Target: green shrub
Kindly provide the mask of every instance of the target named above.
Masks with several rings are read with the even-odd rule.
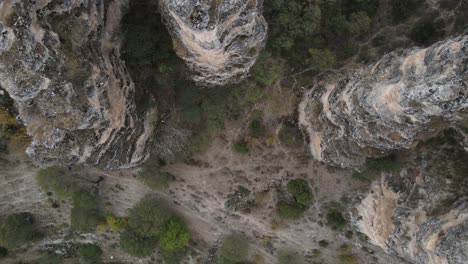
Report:
[[[312,191],[309,186],[309,185],[306,180],[302,179],[293,179],[295,180],[290,180],[287,185],[287,188],[288,192],[292,194],[297,202],[305,206],[309,206],[313,199],[313,196]]]
[[[261,119],[259,118],[257,118],[253,120],[250,125],[250,134],[255,138],[261,138],[265,137],[266,133],[266,128],[263,124]]]
[[[350,32],[353,34],[359,34],[368,32],[370,30],[371,20],[368,15],[364,12],[360,11],[362,12],[358,12],[351,14],[350,19]]]
[[[396,155],[394,154],[388,156],[380,158],[371,158],[367,160],[366,164],[366,168],[361,172],[353,172],[353,178],[365,181],[371,181],[379,177],[382,172],[389,173],[396,173],[400,171],[401,165]]]
[[[39,237],[39,233],[34,223],[34,218],[32,214],[28,213],[16,213],[8,215],[1,223],[0,228],[0,246],[10,249],[20,247]]]
[[[304,143],[302,134],[300,130],[297,126],[287,125],[283,125],[280,131],[279,132],[278,137],[281,143],[282,144],[287,147],[292,148],[297,148],[301,147]]]
[[[221,264],[234,264],[242,262],[246,260],[248,255],[249,250],[249,246],[247,242],[240,237],[236,235],[230,235],[223,240],[220,250],[220,258]]]
[[[402,22],[414,14],[417,8],[421,3],[421,1],[419,0],[393,0],[391,1],[392,9],[392,16],[394,21],[397,22]]]
[[[243,139],[240,140],[234,143],[233,147],[234,151],[241,154],[245,154],[249,153],[249,150],[248,143]]]
[[[279,253],[278,256],[277,264],[303,264],[305,263],[303,257],[296,252],[288,251],[283,251]]]
[[[61,264],[63,260],[62,261],[62,257],[56,254],[46,254],[39,258],[37,262],[37,264]]]
[[[434,18],[423,18],[418,21],[415,25],[411,31],[411,39],[417,43],[419,45],[427,45],[434,41],[436,39],[437,35],[437,27],[434,21]]]
[[[158,201],[150,196],[146,196],[133,207],[130,211],[129,217],[129,221],[128,225],[133,231],[143,237],[158,237],[163,230],[166,223],[173,215],[168,209],[161,205],[160,201]]]
[[[131,229],[127,229],[121,233],[120,238],[120,245],[123,251],[133,256],[140,257],[145,257],[151,255],[156,246],[157,239],[153,237],[144,237],[137,233]]]
[[[154,190],[163,190],[169,187],[169,184],[175,180],[175,178],[172,174],[162,171],[158,162],[153,160],[151,160],[146,162],[138,172],[139,179],[143,181],[147,186]]]
[[[102,220],[102,217],[97,209],[91,209],[80,207],[73,207],[71,211],[70,220],[71,227],[75,230],[82,232],[93,232]]]
[[[79,251],[80,260],[80,264],[97,264],[102,263],[100,259],[102,254],[102,251],[100,247],[94,244],[84,244],[80,246]]]
[[[347,223],[346,219],[343,216],[339,210],[335,208],[330,208],[327,214],[327,225],[331,227],[334,230],[342,230],[345,226],[346,228]]]
[[[188,229],[184,221],[180,218],[172,217],[166,224],[163,231],[161,233],[159,239],[159,247],[166,251],[180,251],[186,248],[190,238],[190,234]]]
[[[322,49],[310,48],[309,51],[309,59],[305,60],[307,64],[311,64],[316,70],[321,71],[322,71],[334,68],[336,64],[336,57],[334,53],[333,53],[328,49]]]
[[[285,218],[296,219],[301,217],[304,213],[307,208],[306,206],[297,202],[293,202],[279,201],[277,205],[278,212],[281,217]]]
[[[255,79],[260,85],[267,86],[271,85],[278,81],[281,75],[281,63],[277,60],[268,52],[264,52],[260,54],[260,55],[255,65],[253,70],[255,75]]]
[[[6,257],[8,254],[8,250],[6,248],[2,247],[0,247],[0,259]]]
[[[321,240],[318,242],[320,247],[324,247],[322,248],[328,247],[329,243],[327,240]]]

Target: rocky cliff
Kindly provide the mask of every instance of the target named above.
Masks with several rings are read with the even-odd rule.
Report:
[[[220,0],[198,1],[170,0],[160,0],[159,5],[170,34],[172,35],[176,52],[188,65],[193,72],[193,79],[200,85],[212,86],[217,85],[223,85],[234,82],[238,82],[247,76],[259,53],[265,44],[267,32],[267,24],[262,15],[263,0]]]
[[[357,208],[356,223],[359,229],[369,237],[371,242],[383,248],[391,254],[403,257],[412,263],[439,264],[439,263],[460,264],[465,263],[468,258],[468,180],[467,176],[468,168],[468,154],[459,144],[462,138],[453,131],[448,131],[442,136],[419,145],[415,150],[411,151],[410,159],[404,169],[396,175],[386,175],[381,180],[374,183],[370,191]]]
[[[62,163],[83,163],[106,168],[125,167],[140,163],[147,155],[147,143],[152,133],[151,115],[154,109],[147,112],[146,116],[137,117],[134,100],[134,85],[120,56],[119,26],[125,1],[88,1],[72,0],[66,1],[44,0],[33,1],[5,0],[0,3],[0,84],[16,102],[21,121],[25,123],[29,134],[33,137],[33,141],[27,152],[33,158],[43,163],[58,161]]]
[[[412,146],[419,138],[436,133],[438,128],[457,123],[468,106],[468,37],[467,35],[437,43],[426,49],[417,48],[395,51],[385,56],[378,62],[368,67],[348,74],[332,82],[318,82],[305,96],[300,106],[300,123],[306,128],[310,141],[310,148],[314,158],[323,162],[344,167],[357,167],[363,164],[367,157],[383,155],[395,150]]]

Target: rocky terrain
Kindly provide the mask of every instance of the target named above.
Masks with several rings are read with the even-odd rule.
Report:
[[[279,264],[354,264],[359,263],[464,264],[468,258],[468,68],[467,1],[367,0],[306,1],[220,0],[0,0],[0,215],[0,263],[36,263],[39,257],[57,257],[65,262],[83,261],[82,244],[98,245],[98,263],[177,263],[230,264],[234,263]],[[27,224],[36,224],[42,236],[29,239],[16,237],[6,223],[9,216],[28,211]],[[225,260],[224,243],[231,235],[237,235],[249,250],[230,260]],[[24,151],[14,144],[12,134],[26,131],[33,141]],[[135,209],[145,197],[152,197],[141,211]],[[287,251],[291,258],[280,258]],[[163,234],[170,237],[161,244]]]
[[[386,55],[376,63],[360,70],[356,70],[331,82],[323,81],[318,83],[305,95],[300,107],[300,124],[305,127],[309,136],[311,153],[317,160],[345,168],[359,167],[370,157],[382,156],[398,149],[411,147],[417,140],[434,134],[450,124],[454,125],[463,119],[463,112],[468,106],[468,37],[466,35],[437,43],[427,49],[415,48],[396,51]],[[440,123],[436,127],[433,123]]]
[[[64,164],[84,163],[103,168],[112,168],[136,165],[147,157],[147,145],[152,133],[155,109],[150,110],[143,116],[137,117],[134,100],[134,85],[119,54],[120,42],[118,35],[123,8],[125,1],[54,1],[50,0],[32,1],[8,1],[0,2],[0,27],[2,34],[0,57],[0,84],[16,102],[20,118],[34,139],[27,151],[32,158],[42,163],[59,161]]]
[[[243,0],[228,1],[224,0],[194,1],[172,0],[164,0],[159,2],[168,29],[173,38],[176,53],[184,59],[194,74],[193,78],[196,83],[209,86],[222,85],[234,82],[238,82],[246,78],[258,55],[265,45],[267,34],[267,24],[262,15],[263,0],[255,0],[251,1]]]

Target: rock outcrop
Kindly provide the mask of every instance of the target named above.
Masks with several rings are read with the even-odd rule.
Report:
[[[425,134],[434,134],[441,127],[460,121],[462,112],[468,108],[468,37],[467,35],[437,43],[427,49],[415,48],[392,52],[373,65],[342,77],[331,83],[319,82],[306,94],[300,106],[300,122],[307,130],[310,140],[310,149],[315,159],[345,168],[358,167],[364,163],[367,157],[383,155],[397,149],[410,147]]]
[[[147,111],[146,116],[138,117],[135,109],[134,94],[134,85],[119,54],[120,44],[119,33],[124,1],[119,0],[111,1],[101,0],[91,1],[69,0],[65,1],[45,0],[28,1],[18,0],[4,0],[0,4],[0,86],[5,89],[16,102],[20,119],[24,122],[33,141],[27,152],[33,158],[41,162],[82,163],[105,168],[127,167],[140,163],[147,155],[147,143],[152,133],[154,109]]]
[[[374,183],[370,191],[357,208],[356,224],[360,231],[368,236],[371,242],[385,249],[389,254],[402,257],[412,263],[425,264],[459,264],[466,263],[468,256],[468,182],[467,174],[468,170],[468,153],[460,146],[461,136],[451,136],[452,132],[446,132],[444,136],[419,145],[411,154],[412,160],[408,161],[408,165],[399,173],[395,175],[387,175],[379,181]]]
[[[178,56],[185,60],[189,67],[193,72],[193,78],[196,83],[207,86],[223,85],[240,81],[247,76],[259,53],[265,45],[267,33],[267,24],[262,15],[262,0],[194,0],[190,1],[184,0],[160,0],[159,4],[164,20],[173,39],[175,49]]]

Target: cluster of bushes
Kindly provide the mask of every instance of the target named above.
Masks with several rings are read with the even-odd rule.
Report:
[[[326,216],[327,220],[327,224],[331,229],[336,230],[342,230],[347,226],[347,222],[346,220],[339,209],[340,208],[335,207],[331,207],[328,211]]]
[[[0,245],[2,254],[6,255],[8,251],[5,249],[13,249],[21,247],[27,245],[27,243],[35,240],[41,237],[41,234],[35,223],[35,220],[32,214],[24,212],[25,213],[19,213],[11,214],[7,216],[1,221],[0,226]]]
[[[277,205],[278,211],[281,217],[294,219],[301,217],[304,213],[309,207],[313,200],[313,196],[312,191],[308,184],[306,180],[302,179],[295,179],[289,181],[287,185],[287,190],[293,197],[293,201],[287,201],[283,200],[279,201]]]
[[[165,172],[161,170],[161,164],[158,162],[160,161],[148,160],[142,167],[138,172],[137,177],[142,181],[149,187],[154,190],[159,190],[157,191],[163,190],[169,187],[169,184],[175,180],[175,178],[171,173]]]
[[[102,218],[100,214],[98,196],[81,188],[74,180],[70,171],[63,167],[57,166],[52,166],[39,170],[36,176],[36,180],[39,187],[45,192],[53,194],[59,199],[63,201],[69,201],[71,200],[73,207],[71,211],[71,227],[77,231],[86,232],[93,231],[100,222]]]
[[[371,181],[381,176],[381,173],[397,173],[401,170],[401,165],[397,155],[395,153],[385,157],[379,158],[369,158],[366,163],[365,169],[361,172],[353,172],[353,178],[358,179],[364,181]]]
[[[163,253],[163,257],[172,258],[185,250],[190,239],[190,233],[188,228],[183,219],[176,215],[170,210],[163,205],[156,199],[150,196],[146,196],[137,204],[131,209],[128,220],[128,225],[121,234],[120,241],[120,245],[125,252],[138,257],[150,256],[157,246]]]

